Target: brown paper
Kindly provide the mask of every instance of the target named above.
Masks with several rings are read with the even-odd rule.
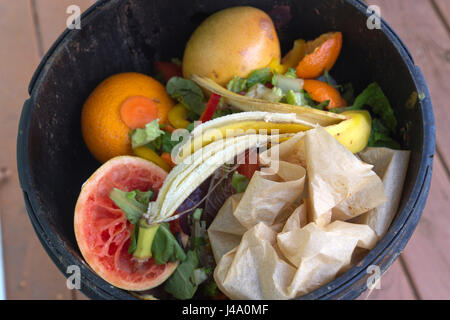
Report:
[[[234,196],[227,201],[219,212],[208,231],[217,265],[214,277],[220,289],[231,299],[288,299],[297,297],[328,283],[341,273],[350,268],[357,253],[369,250],[377,243],[376,233],[367,225],[340,221],[347,220],[370,210],[386,200],[382,182],[372,169],[372,165],[363,162],[341,145],[320,126],[305,133],[299,133],[289,140],[271,148],[260,155],[260,162],[267,167],[254,175],[240,201],[238,196]],[[308,187],[304,188],[304,179],[308,180]]]
[[[346,222],[336,221],[323,228],[314,223],[309,224],[303,228],[298,228],[286,233],[277,234],[277,243],[281,251],[286,258],[297,267],[297,271],[292,282],[288,288],[287,296],[296,296],[304,294],[316,289],[332,280],[341,272],[349,268],[351,264],[351,259],[354,252],[357,247],[369,248],[370,250],[376,243],[377,237],[370,227],[363,225],[351,224]]]
[[[263,223],[259,223],[245,233],[238,247],[224,255],[217,266],[214,272],[214,278],[220,290],[232,299],[253,299],[257,300],[268,299],[289,299],[291,296],[286,295],[286,289],[292,280],[295,273],[295,268],[281,259],[274,247],[276,244],[276,233],[270,228]]]
[[[307,211],[307,207],[306,203],[302,203],[299,207],[295,209],[285,223],[281,232],[284,233],[291,231],[295,229],[304,227],[308,222]]]
[[[311,208],[311,220],[322,226],[326,225],[332,221],[332,212],[331,210],[346,200],[349,205],[345,204],[344,208],[350,206],[358,209],[355,213],[360,214],[375,207],[380,204],[386,201],[382,187],[382,183],[380,179],[372,170],[373,166],[362,162],[324,129],[320,127],[306,132],[305,139],[305,144],[308,180],[309,184],[308,189]],[[351,210],[339,210],[344,211],[354,216]],[[377,194],[369,197],[367,197],[371,191]]]
[[[239,245],[243,234],[248,230],[240,224],[233,214],[243,194],[241,192],[240,194],[236,194],[227,199],[208,229],[208,236],[216,263],[219,262],[223,255],[232,249]]]
[[[235,218],[244,226],[249,229],[260,222],[264,222],[267,225],[272,225],[277,219],[279,215],[284,213],[286,209],[298,199],[303,191],[306,171],[303,167],[285,162],[279,162],[280,169],[277,174],[266,174],[259,171],[255,172],[241,200],[234,211]]]
[[[214,278],[220,289],[231,299],[289,299],[300,296],[321,286],[335,278],[338,273],[350,266],[352,255],[356,247],[360,246],[370,248],[376,243],[376,234],[367,226],[337,221],[322,229],[313,222],[302,228],[298,228],[288,232],[278,234],[263,223],[259,223],[244,234],[238,246],[224,255],[215,269]]]
[[[368,148],[360,153],[361,160],[374,165],[374,171],[381,177],[386,195],[388,195],[388,201],[374,209],[356,218],[355,222],[369,225],[376,233],[380,239],[386,233],[394,218],[397,212],[407,171],[410,155],[410,151],[406,151],[394,150],[386,148]]]

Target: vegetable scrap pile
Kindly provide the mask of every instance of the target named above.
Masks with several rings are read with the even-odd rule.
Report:
[[[291,50],[282,57],[277,32],[270,16],[258,9],[250,7],[234,7],[214,13],[196,29],[186,45],[183,58],[155,62],[153,77],[136,73],[124,73],[105,79],[91,94],[83,106],[82,119],[83,136],[90,151],[103,164],[82,189],[75,211],[75,231],[80,249],[87,263],[105,280],[120,288],[174,298],[289,299],[305,294],[327,283],[349,268],[373,247],[385,233],[396,213],[410,156],[396,140],[398,125],[394,110],[379,84],[374,81],[356,96],[352,83],[338,84],[331,74],[343,46],[344,36],[341,32],[326,33],[313,40],[295,39]],[[267,21],[264,29],[256,21]],[[309,185],[303,188],[307,176]]]

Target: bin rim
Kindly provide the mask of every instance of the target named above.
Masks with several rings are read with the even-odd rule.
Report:
[[[423,93],[425,98],[418,101],[422,110],[423,125],[422,152],[417,177],[408,200],[401,211],[397,211],[397,216],[403,218],[394,220],[386,234],[368,254],[355,266],[331,282],[297,299],[352,299],[358,297],[366,288],[361,285],[370,275],[366,271],[370,265],[379,265],[381,274],[385,272],[405,247],[420,219],[426,200],[431,182],[432,169],[435,150],[435,126],[432,105],[427,85],[420,69],[415,65],[411,54],[403,42],[381,16],[382,31],[394,46],[403,59],[418,92]],[[28,89],[30,97],[25,103],[23,107],[19,124],[17,143],[17,164],[20,184],[23,191],[26,208],[34,229],[41,243],[50,257],[61,272],[67,277],[66,268],[70,265],[77,265],[81,268],[82,286],[81,291],[91,298],[98,299],[136,299],[127,292],[111,285],[102,279],[82,260],[78,260],[75,255],[70,252],[64,241],[54,230],[53,226],[46,220],[42,219],[38,201],[30,191],[33,184],[29,174],[31,166],[28,151],[28,140],[36,90],[45,77],[47,70],[47,64],[51,62],[51,58],[61,45],[73,38],[79,30],[73,30],[65,29],[43,57],[30,82]],[[99,9],[105,5],[112,4],[121,0],[99,0],[86,10],[81,16],[82,21],[87,21]],[[359,0],[344,0],[366,17],[370,15],[367,11],[368,6]],[[359,281],[360,286],[355,289],[352,285]]]

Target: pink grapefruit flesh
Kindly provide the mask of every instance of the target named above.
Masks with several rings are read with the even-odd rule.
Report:
[[[128,221],[126,215],[113,202],[109,197],[109,193],[114,187],[124,191],[131,191],[137,189],[144,191],[151,189],[156,192],[161,188],[167,173],[159,167],[148,161],[140,158],[128,156],[120,156],[112,159],[102,165],[87,181],[83,186],[76,205],[74,219],[74,226],[77,243],[84,258],[89,265],[98,275],[111,284],[122,289],[133,291],[141,291],[150,289],[159,285],[169,277],[177,267],[177,263],[169,263],[162,265],[158,265],[151,259],[144,263],[136,261],[128,252],[131,236],[134,226]]]

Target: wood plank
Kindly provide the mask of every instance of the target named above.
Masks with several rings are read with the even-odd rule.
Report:
[[[446,21],[447,25],[450,25],[450,1],[446,0],[435,0],[433,1],[436,7],[440,12],[442,16]],[[450,30],[448,30],[446,31],[450,31]]]
[[[0,155],[0,166],[8,167],[12,172],[12,177],[0,188],[0,199],[7,295],[8,299],[71,299],[72,295],[70,291],[66,289],[64,278],[47,255],[38,240],[31,225],[25,208],[16,170],[16,146],[17,128],[22,105],[28,96],[27,87],[31,77],[39,61],[35,39],[35,33],[29,1],[0,1],[0,59],[3,63],[0,74],[0,95],[2,99],[2,108],[0,108],[0,133],[2,137],[2,151]]]
[[[450,114],[448,106],[448,94],[450,91],[450,81],[448,81],[450,72],[450,36],[447,32],[445,27],[434,10],[430,1],[414,1],[413,6],[409,0],[398,0],[394,1],[384,0],[370,0],[366,3],[378,5],[381,9],[381,15],[394,29],[411,51],[416,63],[421,69],[428,84],[434,108],[436,123],[437,134],[436,138],[438,147],[447,168],[450,167],[450,148],[448,148],[448,142],[450,138]],[[441,1],[448,3],[448,0]]]
[[[79,6],[82,12],[95,3],[95,0],[57,0],[59,1],[51,0],[33,0],[35,8],[39,21],[40,37],[42,41],[42,53],[45,53],[59,36],[66,28],[66,23],[67,19],[71,14],[66,13],[67,9],[70,5],[75,5]],[[81,22],[81,28],[82,26],[82,20]]]
[[[428,83],[434,107],[437,129],[437,143],[445,162],[450,163],[450,149],[447,148],[450,137],[450,126],[448,126],[450,115],[447,104],[447,94],[450,89],[448,78],[450,70],[450,60],[445,58],[450,49],[450,38],[443,25],[433,8],[430,1],[416,1],[412,6],[410,1],[404,0],[391,1],[383,0],[370,0],[369,4],[378,4],[381,8],[381,14],[401,37],[411,51],[416,63],[421,68]],[[450,181],[442,161],[439,157],[435,157],[433,177],[429,198],[421,220],[412,238],[408,244],[403,254],[404,261],[420,299],[431,299],[448,298],[450,294],[450,285],[446,279],[448,279],[450,254],[446,249],[450,239],[448,218],[446,217],[450,203]]]
[[[404,272],[403,268],[401,264],[400,259],[397,259],[380,279],[380,289],[368,290],[361,295],[357,300],[411,300],[416,299],[414,292]]]
[[[448,216],[450,205],[450,182],[439,158],[435,158],[432,182],[431,187],[430,194],[422,217],[413,236],[404,251],[403,256],[410,274],[421,298],[424,299],[448,299],[450,296],[450,282],[448,279],[450,272],[450,252],[448,248],[450,241],[450,223]]]
[[[77,300],[89,300],[89,298],[87,297],[81,292],[77,290],[75,292],[74,299]]]

